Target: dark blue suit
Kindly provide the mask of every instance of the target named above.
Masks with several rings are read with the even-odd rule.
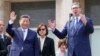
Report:
[[[0,56],[7,56],[8,52],[9,53],[7,49],[8,45],[12,44],[11,43],[11,40],[8,36],[4,35],[4,40],[3,37],[2,39],[0,35]]]
[[[24,56],[39,56],[39,45],[37,36],[36,32],[33,31],[29,29],[28,30],[27,36],[25,40],[23,41],[22,37],[21,28],[19,28],[13,29],[13,24],[8,24],[8,26],[6,30],[8,34],[9,33],[13,38],[13,41],[11,47],[9,56],[19,56],[20,54],[20,53]],[[23,47],[23,48],[22,49],[22,47]]]
[[[56,35],[58,36],[56,37],[63,38],[67,35],[68,35],[68,56],[75,56],[73,55],[80,56],[91,56],[91,50],[90,46],[89,37],[90,33],[93,33],[94,30],[92,22],[88,17],[87,19],[87,23],[85,26],[81,20],[80,19],[77,25],[76,24],[76,29],[73,28],[73,24],[74,20],[72,20],[66,23],[65,27],[62,32],[59,32],[56,28],[55,31],[53,33]]]

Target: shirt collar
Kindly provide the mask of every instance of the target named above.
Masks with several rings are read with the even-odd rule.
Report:
[[[78,21],[79,23],[80,17],[80,16],[74,18],[79,20]]]
[[[24,31],[28,31],[28,29],[25,29],[21,28],[23,32]]]
[[[43,38],[42,39],[40,35],[40,40],[45,40],[46,36]]]
[[[78,22],[80,20],[80,16],[76,17],[74,16],[72,16],[70,20],[72,21],[74,19],[75,21],[77,17],[78,18]]]
[[[3,34],[0,34],[2,39],[3,37],[4,39],[3,35],[5,34],[1,33]]]

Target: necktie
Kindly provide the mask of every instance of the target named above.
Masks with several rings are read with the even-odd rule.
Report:
[[[72,34],[73,36],[77,28],[78,18],[73,18],[72,27]]]
[[[22,32],[22,38],[24,42],[25,30],[25,29],[23,29]]]
[[[76,17],[74,25],[75,29],[77,28],[78,20],[78,18]]]
[[[73,18],[71,25],[71,33],[73,37],[75,30],[75,19]]]

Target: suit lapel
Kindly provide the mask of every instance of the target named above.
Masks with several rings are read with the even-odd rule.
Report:
[[[7,39],[6,35],[3,35],[4,39],[4,41]]]
[[[30,31],[28,28],[26,37],[24,41],[30,36],[31,36]]]
[[[23,41],[23,37],[22,34],[23,36],[22,30],[19,26],[18,31],[19,32],[17,32],[19,37],[18,38],[22,41]]]
[[[81,19],[76,26],[76,30],[75,28],[76,32],[75,30],[75,35],[77,35],[78,31],[81,29],[82,25]]]
[[[69,33],[73,36],[74,35],[76,31],[74,25],[74,21],[73,19],[70,23],[70,29],[69,27],[70,30],[68,31],[72,33]]]
[[[74,26],[74,21],[73,19],[70,23],[69,21],[69,27],[68,25],[69,29],[68,27],[69,31],[70,33],[71,31],[71,35],[76,35],[76,34],[80,29],[82,25],[81,20],[77,23],[76,28]]]
[[[3,40],[0,36],[0,42],[4,41]]]
[[[47,37],[46,37],[44,42],[42,51],[43,53],[43,49],[44,51],[46,44],[47,46]]]
[[[22,30],[21,28],[18,28],[18,32],[21,37],[18,39],[22,39],[20,40],[24,41],[28,38],[28,36],[32,35],[30,33],[30,31],[28,28],[27,33],[25,40],[23,39],[23,35]]]

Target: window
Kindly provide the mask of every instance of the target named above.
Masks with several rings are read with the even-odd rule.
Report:
[[[93,21],[93,24],[96,26],[100,26],[100,2],[99,4],[100,0],[86,0],[85,3],[85,11],[86,15],[90,17]]]
[[[48,20],[50,19],[54,19],[55,17],[55,1],[47,1],[45,2],[34,2],[20,3],[12,3],[11,5],[11,9],[15,11],[17,15],[18,16],[16,21],[15,22],[15,26],[18,27],[19,16],[25,14],[26,14],[30,15],[31,19],[30,20],[31,22],[30,27],[33,28],[37,27],[39,23],[40,24],[42,22],[46,24],[47,24]]]

